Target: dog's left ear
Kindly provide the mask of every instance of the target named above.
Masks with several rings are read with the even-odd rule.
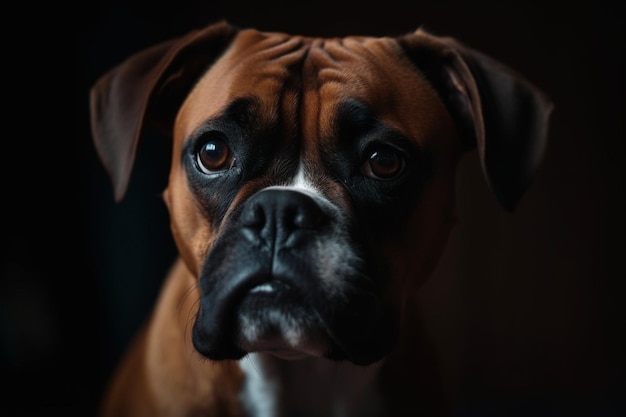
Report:
[[[456,123],[463,141],[467,149],[477,148],[483,171],[492,192],[505,209],[513,212],[529,185],[544,152],[548,128],[548,121],[553,105],[543,92],[514,71],[493,59],[470,48],[449,37],[438,37],[418,28],[414,33],[398,38],[399,43],[411,61],[425,76],[438,92]]]
[[[139,142],[146,132],[148,125],[152,125],[159,131],[170,134],[177,111],[188,92],[199,78],[225,49],[237,32],[237,28],[221,20],[203,29],[194,31],[180,38],[164,42],[137,53],[127,59],[104,75],[95,83],[90,92],[91,129],[94,142],[99,156],[113,183],[115,198],[117,202],[122,199],[127,189]]]

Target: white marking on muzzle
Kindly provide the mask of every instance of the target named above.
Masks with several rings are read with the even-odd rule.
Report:
[[[298,191],[313,197],[319,201],[320,200],[324,201],[326,205],[327,204],[332,205],[321,193],[315,186],[314,184],[307,180],[304,172],[304,167],[302,161],[299,166],[298,171],[292,180],[291,184],[284,186],[272,186],[267,189],[280,189]]]

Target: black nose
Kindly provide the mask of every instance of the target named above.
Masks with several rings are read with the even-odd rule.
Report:
[[[290,245],[306,234],[318,232],[325,223],[326,216],[321,208],[313,198],[301,192],[282,189],[269,189],[261,191],[254,195],[246,202],[240,218],[242,226],[251,232],[255,239],[260,237],[264,242],[285,245]]]

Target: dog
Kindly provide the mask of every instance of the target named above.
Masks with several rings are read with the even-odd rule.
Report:
[[[91,130],[97,152],[111,179],[116,202],[125,197],[139,143],[155,132],[171,138],[171,161],[162,197],[169,213],[172,235],[180,256],[171,268],[151,315],[134,340],[114,374],[102,400],[101,416],[411,416],[423,366],[415,354],[420,348],[415,294],[433,270],[456,220],[455,181],[457,164],[467,152],[477,151],[488,186],[504,210],[514,211],[527,189],[544,153],[552,104],[544,92],[507,66],[449,37],[438,36],[422,28],[400,36],[319,38],[240,28],[226,21],[219,21],[134,54],[98,79],[90,90]]]

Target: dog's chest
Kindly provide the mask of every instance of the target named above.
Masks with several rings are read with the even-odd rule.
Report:
[[[375,364],[367,367],[357,366],[344,362],[335,362],[317,358],[290,361],[277,359],[267,354],[250,354],[239,362],[245,376],[244,388],[240,395],[247,417],[281,417],[286,416],[313,417],[370,417],[379,416],[381,411],[381,399],[376,390],[375,377],[381,364]]]

